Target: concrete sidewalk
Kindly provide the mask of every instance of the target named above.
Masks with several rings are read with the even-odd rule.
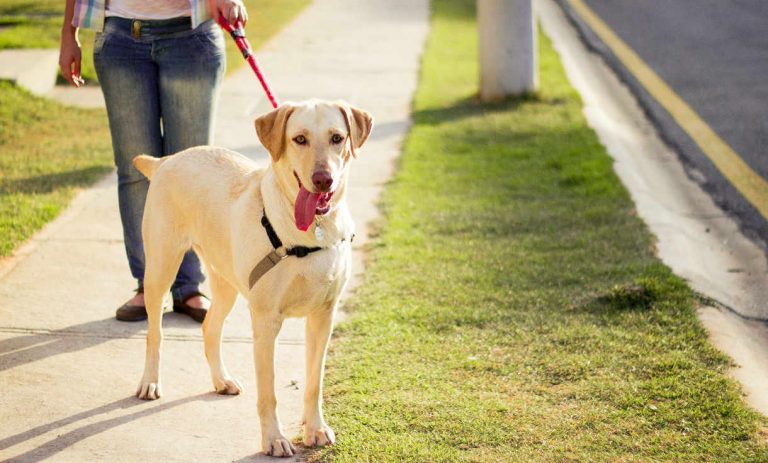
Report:
[[[113,175],[78,196],[66,212],[21,248],[16,258],[0,267],[0,441],[0,461],[273,461],[259,454],[260,436],[256,406],[249,314],[241,299],[225,326],[225,355],[229,369],[246,386],[244,395],[224,398],[213,393],[203,349],[200,326],[187,318],[168,312],[164,317],[165,337],[163,359],[164,398],[150,403],[132,397],[143,368],[145,323],[122,323],[114,320],[114,309],[130,296],[131,280],[124,254]],[[427,0],[317,0],[256,55],[280,99],[341,98],[372,112],[376,119],[375,133],[352,168],[350,199],[357,226],[356,271],[362,268],[361,253],[367,239],[366,223],[377,216],[375,201],[385,180],[392,174],[400,144],[409,124],[410,100],[416,84],[420,54],[428,28]],[[216,144],[231,148],[263,162],[268,160],[255,135],[253,119],[270,108],[251,70],[245,67],[225,81],[216,130]],[[285,325],[279,339],[276,386],[281,418],[290,436],[299,434],[304,377],[303,322],[294,320]],[[344,440],[344,429],[336,429],[338,439]]]

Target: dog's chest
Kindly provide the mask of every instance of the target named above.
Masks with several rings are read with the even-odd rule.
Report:
[[[311,311],[324,309],[337,300],[350,276],[351,270],[351,253],[349,244],[342,244],[321,251],[304,258],[289,258],[282,261],[275,269],[280,269],[275,273],[281,296],[281,311],[285,316],[294,317],[304,316]]]

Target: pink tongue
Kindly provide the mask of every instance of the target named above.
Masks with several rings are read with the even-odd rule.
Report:
[[[320,197],[320,193],[311,193],[302,186],[301,186],[295,202],[295,221],[297,228],[303,231],[307,231],[311,224],[312,224]]]

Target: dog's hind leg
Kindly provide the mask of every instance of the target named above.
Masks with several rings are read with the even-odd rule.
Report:
[[[332,328],[333,311],[333,304],[330,307],[308,315],[306,321],[306,387],[304,397],[304,445],[309,447],[330,445],[334,443],[335,437],[333,430],[325,423],[322,413],[322,392],[323,376],[327,346],[329,341]]]
[[[223,324],[234,305],[237,295],[237,291],[213,269],[209,265],[208,272],[212,295],[211,306],[206,316],[202,327],[203,331],[206,357],[210,368],[214,387],[217,393],[228,395],[238,395],[243,389],[240,383],[230,376],[223,362],[221,351],[222,333]]]
[[[158,399],[162,394],[160,382],[160,362],[162,335],[162,305],[164,296],[168,291],[174,279],[183,258],[185,250],[181,242],[169,237],[173,237],[170,228],[166,229],[165,224],[158,224],[154,223],[144,227],[145,267],[144,290],[144,296],[148,319],[145,367],[143,375],[136,394],[138,398],[149,400]]]

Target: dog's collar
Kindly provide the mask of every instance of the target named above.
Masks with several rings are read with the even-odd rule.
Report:
[[[267,217],[265,209],[264,208],[261,223],[265,230],[270,242],[274,249],[258,263],[256,265],[250,274],[249,281],[249,288],[252,288],[259,279],[283,259],[289,256],[294,256],[298,258],[303,258],[310,254],[328,248],[318,247],[295,246],[291,248],[286,248],[283,244]],[[350,243],[354,238],[354,233],[349,239]],[[346,238],[342,238],[339,243],[346,241]]]

